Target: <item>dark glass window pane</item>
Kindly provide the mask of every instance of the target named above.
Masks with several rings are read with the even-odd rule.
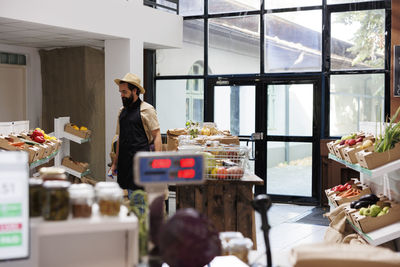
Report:
[[[353,3],[364,2],[368,2],[372,0],[369,0],[327,0],[327,4],[338,4]],[[385,1],[383,0],[373,0],[374,1]]]
[[[179,15],[185,16],[196,15],[203,15],[204,13],[204,0],[179,0]]]
[[[312,193],[311,191],[312,187],[312,143],[288,142],[267,142],[267,194],[298,196],[304,196],[311,197]]]
[[[313,84],[286,84],[282,85],[268,85],[268,135],[303,136],[312,136],[313,120]],[[301,114],[301,119],[299,119],[299,114]]]
[[[214,121],[217,125],[219,129],[226,130],[230,130],[232,135],[249,135],[255,131],[255,109],[254,105],[255,101],[255,86],[216,86],[214,96]]]
[[[209,66],[212,73],[217,74],[257,73],[260,73],[260,47],[259,16],[244,16],[240,17],[218,18],[209,20]]]
[[[242,11],[259,10],[260,8],[260,0],[237,0],[233,1],[219,0],[209,0],[209,13],[225,13]]]
[[[322,27],[322,10],[313,10],[311,11],[303,11],[279,13],[271,13],[265,15],[265,72],[292,72],[321,71]],[[303,18],[310,18],[306,20]]]
[[[362,130],[376,134],[376,122],[383,121],[384,97],[384,74],[357,74],[353,75],[332,75],[330,81],[330,136],[341,136],[355,131]]]
[[[315,6],[323,5],[322,4],[322,0],[300,0],[302,1],[296,0],[265,0],[265,9],[287,8],[296,7]]]
[[[191,69],[194,64],[199,61],[203,61],[204,57],[204,20],[185,20],[183,23],[183,41],[182,48],[174,49],[157,49],[156,54],[156,62],[157,60],[156,68],[157,76],[170,75],[180,75],[197,74],[202,75],[204,66],[202,66],[202,69],[197,69],[196,73]]]
[[[197,84],[199,84],[199,91],[194,91],[192,86],[196,83],[194,79],[184,79],[180,80],[156,80],[156,108],[161,130],[161,133],[166,133],[167,130],[173,128],[180,128],[184,127],[187,120],[202,122],[203,120],[203,103],[204,95],[202,87],[204,83],[203,79],[198,79]]]
[[[332,35],[331,42],[331,70],[359,69],[380,69],[384,68],[385,43],[385,10],[375,10],[357,11],[334,13],[331,16],[332,22],[331,31]]]

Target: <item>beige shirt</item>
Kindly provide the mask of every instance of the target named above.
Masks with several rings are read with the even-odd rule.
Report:
[[[150,145],[153,141],[152,131],[159,129],[160,129],[156,111],[153,106],[143,101],[142,102],[140,106],[140,112],[143,125],[143,126]],[[124,107],[121,107],[118,114],[117,120],[116,135],[119,135],[120,129],[119,122],[119,118],[120,114]]]

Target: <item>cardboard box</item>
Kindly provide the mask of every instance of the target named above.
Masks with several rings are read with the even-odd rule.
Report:
[[[74,170],[80,173],[82,173],[86,171],[89,167],[89,164],[87,163],[75,161],[70,157],[64,157],[62,161],[62,165]]]
[[[91,131],[89,130],[77,130],[72,127],[74,125],[71,123],[69,123],[64,126],[64,131],[79,137],[83,139],[86,139],[90,137],[91,133]]]
[[[327,146],[329,153],[335,155],[334,147],[336,146],[335,142],[337,141],[330,141],[332,142],[329,142],[328,141]]]
[[[345,214],[346,217],[348,221],[352,223],[354,226],[355,224],[353,216],[353,213],[358,213],[359,211],[359,210],[352,208],[350,208],[350,203],[346,204],[344,208]]]
[[[373,152],[365,150],[357,152],[357,155],[360,166],[361,166],[368,169],[373,169],[379,167],[395,160],[400,159],[400,143],[397,143],[393,149],[381,153],[377,152]]]
[[[344,148],[343,151],[343,155],[345,160],[353,164],[354,164],[358,163],[358,159],[356,155],[356,153],[363,150],[366,151],[372,151],[374,150],[374,146],[373,145],[366,148],[367,149],[356,148],[356,146],[348,147]]]
[[[344,156],[342,150],[343,152],[344,147],[345,148],[349,146],[346,144],[342,144],[344,145],[338,145],[334,146],[334,148],[335,156],[339,158],[340,159],[344,160]]]
[[[386,203],[390,203],[390,208],[387,214],[378,217],[374,217],[361,215],[357,212],[352,214],[355,226],[356,226],[361,229],[364,233],[367,233],[383,227],[397,222],[400,221],[400,206],[398,203],[392,202],[384,202]]]
[[[59,150],[62,142],[62,141],[58,139],[56,140],[47,140],[46,143],[51,143],[55,146],[53,146],[54,151],[52,152]]]
[[[362,185],[360,189],[360,187],[356,187],[361,190],[360,194],[357,195],[352,197],[345,197],[337,196],[337,194],[333,196],[332,195],[333,200],[336,204],[338,206],[345,203],[350,203],[350,202],[358,200],[361,196],[369,194],[372,194],[371,190],[368,186],[364,185]],[[348,191],[346,190],[347,191],[342,191],[344,192]],[[354,186],[353,187],[354,189]]]
[[[40,148],[31,145],[27,145],[26,143],[23,150],[27,151],[29,156],[29,163],[35,162],[36,161],[40,159],[39,154],[40,150],[41,152]]]

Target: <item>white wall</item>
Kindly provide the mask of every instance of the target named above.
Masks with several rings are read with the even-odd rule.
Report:
[[[171,47],[180,47],[182,40],[182,17],[148,7],[142,5],[143,0],[67,0],[2,0],[0,3],[0,17],[32,22],[85,31],[110,35],[114,36],[118,38],[122,37],[131,38],[160,46]]]
[[[26,117],[30,122],[30,128],[35,128],[41,126],[42,98],[42,85],[41,74],[40,57],[37,49],[33,48],[29,48],[16,46],[12,46],[0,44],[0,51],[3,52],[23,54],[26,55]],[[0,111],[1,113],[1,106]]]
[[[114,135],[118,110],[121,105],[121,100],[118,93],[118,89],[112,81],[116,78],[120,78],[128,72],[136,73],[142,80],[143,74],[143,47],[160,48],[182,47],[182,28],[183,22],[182,17],[169,13],[144,6],[142,0],[23,0],[0,0],[0,17],[42,24],[112,36],[105,43],[105,58],[106,116],[105,120],[106,134],[106,162],[108,162],[112,139]],[[41,86],[40,59],[36,49],[23,49],[29,56],[27,60],[27,91],[27,117],[33,127],[41,125],[41,97],[42,93]],[[0,51],[12,52],[12,46],[9,51],[2,49],[0,44]]]

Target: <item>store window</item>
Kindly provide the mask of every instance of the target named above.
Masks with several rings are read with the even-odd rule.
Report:
[[[296,0],[265,0],[265,9],[269,9],[286,8],[290,8],[302,6],[302,7],[311,6],[317,6],[322,5],[322,0],[300,0],[302,1]]]
[[[384,121],[384,82],[385,78],[384,74],[356,74],[354,75],[332,75],[330,81],[330,130],[332,136],[341,136],[356,131],[369,129],[371,133],[376,133],[376,122]]]
[[[209,44],[208,48],[209,64],[216,74],[260,73],[260,23],[259,16],[242,16],[240,17],[218,18],[209,19]]]
[[[189,70],[192,66],[193,62],[204,58],[204,22],[201,18],[200,20],[185,20],[183,23],[183,39],[182,48],[176,49],[158,49],[156,52],[156,70],[157,76],[174,75],[187,75]],[[195,74],[201,75],[204,73],[199,72]]]
[[[260,8],[260,0],[240,0],[230,1],[212,0],[208,0],[209,4],[209,13],[224,13],[244,11],[256,10]]]
[[[187,120],[197,121],[199,122],[203,121],[204,113],[203,108],[204,104],[203,101],[204,97],[202,85],[203,85],[203,79],[178,79],[176,80],[156,80],[156,105],[158,117],[161,129],[161,133],[165,134],[168,129],[178,128],[182,128],[185,124]],[[193,91],[197,83],[199,90],[198,92]]]
[[[0,64],[5,64],[22,65],[26,65],[26,56],[21,54],[8,53],[4,52],[0,52]]]
[[[385,57],[385,9],[379,9],[373,10],[355,11],[335,13],[332,14],[331,39],[331,70],[337,70],[364,69],[383,69]]]
[[[321,71],[322,27],[322,10],[313,10],[309,11],[303,11],[276,13],[265,14],[265,72],[294,72],[317,71]]]

